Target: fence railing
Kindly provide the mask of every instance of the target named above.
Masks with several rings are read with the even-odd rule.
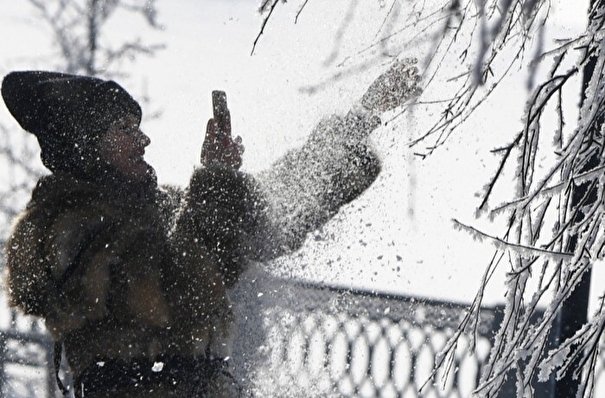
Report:
[[[464,315],[465,306],[442,301],[438,301],[275,280],[270,285],[279,287],[279,293],[253,293],[260,301],[254,304],[247,299],[248,308],[258,308],[255,314],[247,310],[242,324],[234,355],[241,377],[256,396],[311,397],[440,397],[457,398],[468,397],[477,384],[481,368],[487,359],[494,333],[501,319],[501,308],[483,308],[479,322],[477,348],[474,354],[468,355],[466,348],[469,342],[463,338],[455,356],[451,374],[444,389],[435,381],[426,383],[433,367],[435,355],[442,349]],[[13,314],[10,330],[0,331],[0,378],[1,396],[6,398],[57,397],[52,356],[52,344],[39,320]]]
[[[453,372],[445,389],[428,380],[434,364],[434,359],[458,326],[465,312],[465,306],[446,302],[304,284],[295,284],[283,281],[277,297],[272,297],[262,312],[266,337],[263,344],[265,351],[264,366],[255,369],[256,358],[248,367],[253,390],[260,396],[406,397],[468,397],[477,384],[481,368],[488,357],[494,330],[499,323],[501,311],[497,308],[483,310],[479,322],[477,348],[474,354],[469,356],[465,349],[469,342],[463,337],[454,360]],[[235,358],[247,355],[236,352]]]
[[[53,363],[52,354],[53,344],[44,328],[42,321],[32,317],[21,316],[13,311],[5,311],[3,315],[7,314],[10,318],[8,330],[0,330],[0,396],[8,398],[34,397],[39,398],[50,398],[56,396],[56,388],[54,374],[51,368]]]

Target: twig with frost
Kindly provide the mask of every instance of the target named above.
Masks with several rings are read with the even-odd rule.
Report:
[[[556,260],[565,259],[571,259],[573,253],[559,252],[544,249],[537,247],[533,247],[507,241],[497,237],[488,234],[468,225],[464,224],[454,218],[453,221],[455,228],[468,232],[477,240],[482,241],[486,239],[499,249],[506,250],[511,250],[524,256],[533,255],[542,255]]]

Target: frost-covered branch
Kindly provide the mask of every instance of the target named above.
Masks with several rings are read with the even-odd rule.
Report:
[[[478,239],[486,239],[496,245],[499,262],[491,261],[487,268],[491,273],[497,267],[508,266],[504,318],[475,394],[480,396],[496,397],[506,378],[516,377],[517,396],[533,396],[536,381],[548,379],[553,372],[558,379],[570,374],[580,380],[578,397],[588,397],[594,389],[594,374],[604,330],[605,311],[602,305],[575,335],[555,346],[550,337],[551,330],[563,305],[574,292],[594,262],[604,258],[605,235],[603,231],[605,196],[605,145],[603,121],[605,117],[605,57],[599,56],[605,49],[603,29],[605,18],[602,6],[591,10],[586,31],[576,37],[557,43],[556,48],[545,50],[539,39],[530,64],[534,71],[538,64],[551,63],[547,76],[537,84],[528,100],[522,130],[515,132],[510,144],[492,151],[503,157],[486,187],[478,211],[489,211],[492,193],[507,169],[515,169],[515,187],[507,200],[490,211],[490,217],[508,215],[508,227],[501,237],[484,233],[473,227],[457,222],[457,226]],[[486,1],[477,3],[479,8],[469,7],[469,2],[454,2],[457,21],[471,25],[472,39],[461,57],[466,60],[475,42],[473,67],[450,82],[459,84],[457,93],[444,105],[441,116],[430,129],[412,144],[425,145],[427,154],[447,142],[447,138],[485,101],[514,65],[520,65],[530,49],[530,38],[539,35],[548,22],[550,2],[545,0],[525,1]],[[576,127],[573,131],[565,130],[564,90],[572,79],[580,74],[590,62],[595,62],[585,92]],[[440,359],[451,355],[461,334],[468,327],[466,319],[436,361],[439,368],[448,363]],[[468,313],[477,313],[487,282],[484,278],[476,300]],[[553,130],[543,128],[548,117],[555,121]],[[528,81],[538,80],[536,73],[531,72]],[[537,319],[538,308],[543,308],[543,314]],[[449,31],[443,30],[442,40]]]
[[[528,96],[522,126],[502,131],[507,145],[492,152],[501,159],[484,189],[477,214],[508,218],[503,235],[487,234],[470,225],[456,224],[475,238],[487,240],[496,245],[497,251],[487,268],[478,293],[459,329],[438,356],[434,377],[440,369],[451,367],[459,337],[472,331],[472,322],[480,310],[487,283],[496,268],[507,267],[506,300],[503,321],[476,392],[479,396],[496,397],[506,378],[516,378],[517,396],[533,396],[535,383],[556,371],[558,377],[571,373],[582,378],[578,396],[588,397],[593,389],[595,364],[603,331],[603,305],[573,337],[552,347],[551,332],[565,302],[574,292],[594,263],[605,256],[604,210],[605,202],[605,129],[603,125],[605,118],[605,1],[593,0],[585,30],[576,36],[546,44],[544,32],[551,23],[554,0],[445,0],[441,2],[413,2],[409,13],[398,29],[383,33],[386,22],[395,15],[396,1],[382,3],[386,12],[372,41],[335,64],[338,69],[325,80],[303,89],[311,93],[354,73],[360,73],[387,57],[404,57],[405,51],[420,39],[431,44],[423,63],[423,93],[431,93],[430,85],[448,86],[434,98],[420,98],[414,103],[438,108],[437,117],[410,142],[416,154],[424,158],[443,146],[493,95],[513,72],[526,70]],[[578,120],[569,120],[566,89],[583,75],[588,76]],[[513,174],[513,188],[492,209],[494,188]],[[279,0],[266,0],[261,8],[265,16],[261,34]],[[405,112],[405,108],[392,119],[396,119]]]
[[[550,257],[556,260],[569,259],[572,255],[571,253],[557,252],[537,247],[533,247],[511,242],[488,234],[468,225],[464,224],[457,220],[453,220],[456,228],[467,232],[479,241],[488,240],[501,250],[511,250],[516,253],[520,253],[526,256],[534,255],[538,255]]]

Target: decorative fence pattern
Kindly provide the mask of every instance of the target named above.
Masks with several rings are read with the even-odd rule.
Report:
[[[444,390],[432,383],[425,384],[432,370],[435,356],[444,346],[448,338],[456,329],[464,314],[465,307],[457,304],[375,293],[288,283],[288,289],[280,289],[280,297],[269,300],[271,306],[263,311],[267,333],[267,365],[256,371],[253,383],[257,396],[406,397],[468,397],[478,381],[480,368],[487,359],[495,328],[500,321],[498,309],[485,309],[481,314],[477,351],[469,357],[464,350],[468,342],[463,338],[452,368],[455,372]]]
[[[367,292],[322,287],[279,280],[279,297],[269,297],[257,318],[263,322],[263,336],[259,339],[261,350],[249,350],[255,343],[252,337],[244,344],[248,351],[236,347],[235,358],[239,356],[248,359],[245,376],[250,380],[249,388],[261,397],[404,397],[457,398],[468,397],[477,383],[481,368],[488,356],[494,331],[501,319],[499,309],[483,309],[480,321],[477,352],[470,357],[464,350],[467,343],[464,339],[455,358],[453,371],[445,390],[430,382],[419,392],[431,372],[435,355],[442,349],[447,339],[455,330],[466,308],[458,304]],[[41,322],[13,314],[10,330],[0,333],[0,395],[7,398],[59,397],[55,382],[52,358],[52,344],[45,333]],[[262,353],[263,361],[259,361],[258,351]],[[513,396],[505,392],[502,397]]]

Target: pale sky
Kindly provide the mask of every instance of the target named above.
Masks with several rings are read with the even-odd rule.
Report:
[[[363,71],[332,82],[311,95],[303,88],[318,85],[344,69],[337,65],[348,56],[355,54],[372,42],[385,14],[384,1],[360,0],[346,29],[341,28],[351,0],[311,1],[295,25],[294,16],[302,1],[291,1],[279,6],[254,55],[249,54],[262,20],[256,12],[257,0],[172,0],[159,2],[159,19],[165,26],[164,31],[150,34],[148,42],[164,42],[167,47],[154,58],[142,59],[128,69],[131,78],[121,83],[132,92],[139,92],[142,85],[146,83],[155,108],[163,111],[161,120],[145,122],[141,128],[153,139],[147,157],[156,168],[161,182],[185,184],[198,158],[205,124],[210,114],[210,90],[220,88],[227,92],[235,133],[243,137],[246,148],[244,169],[253,172],[263,169],[288,149],[300,145],[321,116],[346,112],[387,64],[373,64]],[[384,163],[384,172],[374,186],[326,226],[327,241],[309,242],[302,251],[281,263],[296,275],[338,284],[467,302],[473,298],[492,248],[452,229],[451,218],[472,223],[474,211],[479,202],[477,196],[493,171],[497,160],[489,155],[489,150],[508,141],[500,129],[520,123],[525,96],[523,79],[512,80],[486,108],[486,112],[475,119],[443,149],[424,161],[414,157],[406,142],[424,128],[435,114],[416,112],[376,131],[371,137]],[[0,48],[0,75],[15,69],[50,68],[48,33],[22,1],[0,0],[0,37],[8,38]],[[559,34],[572,33],[583,25],[583,12],[577,1],[571,1],[575,6],[560,12]],[[116,21],[110,32],[120,36],[136,33],[139,26]],[[426,47],[408,47],[403,55],[423,58]],[[486,302],[502,302],[502,289],[496,286]],[[4,107],[0,105],[0,122],[15,125]]]

